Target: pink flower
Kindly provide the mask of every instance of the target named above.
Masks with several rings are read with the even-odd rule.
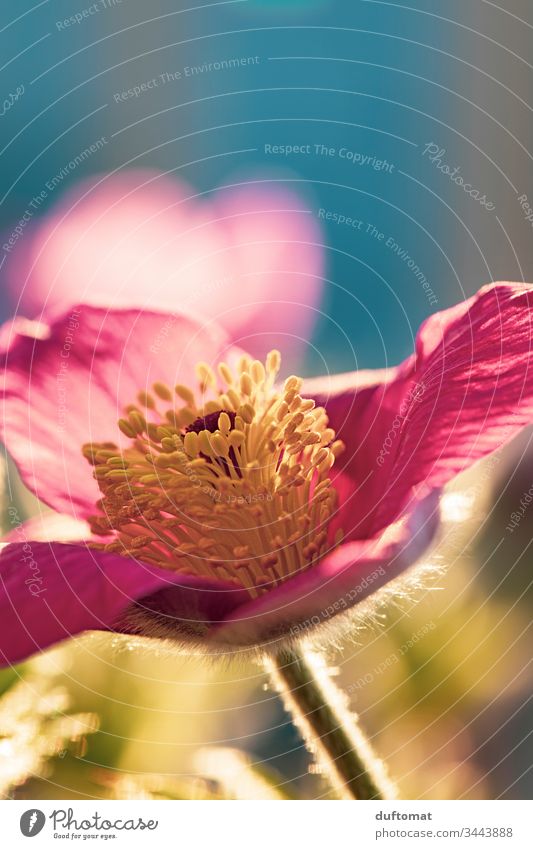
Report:
[[[219,189],[205,199],[185,183],[153,171],[135,170],[88,179],[65,194],[51,212],[24,236],[24,242],[16,246],[5,265],[8,285],[18,302],[17,312],[38,318],[44,305],[47,317],[80,302],[116,307],[124,306],[185,312],[218,321],[232,339],[261,357],[283,337],[284,349],[296,357],[317,319],[322,290],[323,257],[319,225],[296,194],[277,183],[259,180]]]
[[[418,333],[415,354],[390,371],[352,373],[303,382],[292,376],[278,383],[279,353],[271,352],[264,363],[250,360],[217,325],[155,312],[82,306],[47,325],[20,321],[4,329],[3,438],[28,488],[65,518],[55,518],[52,532],[45,521],[20,526],[13,507],[11,541],[0,555],[0,649],[7,664],[85,629],[115,630],[202,644],[209,648],[271,647],[350,608],[409,568],[429,544],[438,525],[438,497],[443,486],[457,474],[503,444],[533,419],[532,323],[533,287],[502,282],[485,288],[476,297],[427,319]],[[152,345],[167,322],[171,330],[160,347]],[[69,526],[52,541],[47,541],[63,522]]]

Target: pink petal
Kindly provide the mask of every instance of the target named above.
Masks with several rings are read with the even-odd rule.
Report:
[[[296,337],[304,338],[316,319],[322,288],[323,256],[319,226],[294,192],[264,181],[216,191],[211,199],[199,198],[187,184],[156,172],[139,170],[91,178],[65,194],[51,215],[25,236],[25,251],[15,251],[6,264],[8,283],[24,314],[38,317],[44,308],[57,311],[77,302],[167,310],[187,310],[215,320],[229,330],[234,340],[247,336],[247,349],[259,355],[272,346],[272,333],[288,334],[283,346],[286,351],[301,346]]]
[[[353,521],[345,531],[356,538],[370,536],[395,519],[413,494],[443,486],[453,477],[505,443],[533,419],[533,393],[532,324],[533,288],[523,284],[500,283],[485,287],[474,297],[462,304],[432,316],[421,328],[417,338],[416,354],[397,368],[384,373],[349,375],[311,382],[304,389],[312,392],[327,408],[331,423],[348,447],[338,466],[351,476],[354,483],[354,494],[351,500]]]
[[[486,287],[464,304],[433,316],[422,326],[417,338],[416,358],[413,367],[411,385],[415,387],[417,396],[407,411],[393,460],[383,466],[383,474],[388,477],[386,494],[382,497],[376,516],[377,525],[388,522],[394,513],[393,494],[396,502],[404,505],[413,487],[442,487],[452,478],[507,442],[533,420],[533,287],[517,284],[498,284]]]
[[[439,524],[438,505],[438,491],[413,504],[410,512],[373,539],[346,543],[335,549],[313,568],[289,580],[270,592],[232,611],[220,626],[212,628],[210,638],[223,644],[234,645],[260,644],[271,649],[276,648],[276,641],[287,636],[304,637],[307,631],[359,603],[408,569],[429,545]]]
[[[15,663],[59,641],[73,636],[87,629],[112,629],[116,620],[139,599],[146,596],[149,600],[153,593],[164,588],[171,589],[174,609],[187,623],[218,621],[239,601],[239,593],[220,591],[220,587],[203,580],[179,576],[118,555],[95,550],[82,545],[33,542],[6,545],[0,553],[0,663],[7,664]]]
[[[364,371],[328,376],[305,381],[302,390],[303,396],[315,398],[318,404],[326,407],[331,426],[345,443],[345,451],[336,462],[334,469],[343,482],[341,495],[342,509],[339,513],[346,539],[363,539],[372,535],[372,523],[376,504],[381,496],[384,485],[380,467],[376,463],[376,458],[390,428],[390,423],[401,403],[409,381],[404,377],[405,369],[400,367],[388,370]],[[351,481],[351,488],[347,487],[346,481]]]
[[[81,453],[82,443],[104,441],[119,442],[120,433],[116,424],[126,404],[135,403],[138,390],[149,389],[154,380],[162,380],[172,386],[177,382],[197,385],[193,367],[200,359],[214,363],[229,353],[225,333],[212,325],[202,325],[182,316],[132,310],[112,311],[85,305],[60,317],[49,326],[40,324],[36,330],[18,322],[3,329],[5,350],[1,388],[3,401],[0,424],[2,439],[15,460],[25,483],[39,499],[59,512],[85,518],[92,513],[100,492],[92,476],[92,469]]]

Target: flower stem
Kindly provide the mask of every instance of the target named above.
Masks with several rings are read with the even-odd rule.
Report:
[[[370,799],[379,800],[395,798],[396,794],[394,786],[388,777],[384,765],[373,752],[369,742],[359,726],[357,716],[347,708],[347,697],[334,683],[321,655],[310,649],[283,649],[277,656],[265,658],[265,664],[276,688],[308,747],[340,796],[346,799]]]

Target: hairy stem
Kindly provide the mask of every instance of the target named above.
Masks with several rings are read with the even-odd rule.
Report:
[[[277,656],[264,659],[274,684],[293,720],[303,737],[307,746],[339,795],[346,799],[372,799],[379,800],[395,798],[396,794],[394,786],[387,776],[384,765],[376,756],[358,723],[357,716],[347,708],[347,697],[334,683],[321,656],[311,649],[287,649],[279,652]]]

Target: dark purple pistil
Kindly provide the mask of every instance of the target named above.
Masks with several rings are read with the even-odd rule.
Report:
[[[225,411],[230,420],[231,430],[235,429],[235,422],[236,414],[232,411],[222,409],[209,414],[204,417],[198,417],[193,423],[186,427],[185,432],[192,432],[199,433],[204,430],[214,433],[218,430],[218,420],[221,413]],[[232,463],[239,477],[243,477],[233,448],[229,449],[228,460]],[[227,474],[229,475],[229,469],[227,461],[221,458],[219,460],[225,468]],[[201,453],[200,457],[212,462],[210,458]]]
[[[236,415],[234,412],[221,409],[212,413],[207,414],[205,417],[198,417],[193,423],[186,427],[185,432],[192,432],[199,433],[204,430],[214,433],[218,430],[218,420],[221,413],[224,412],[228,415],[233,430],[235,426],[235,419]]]

